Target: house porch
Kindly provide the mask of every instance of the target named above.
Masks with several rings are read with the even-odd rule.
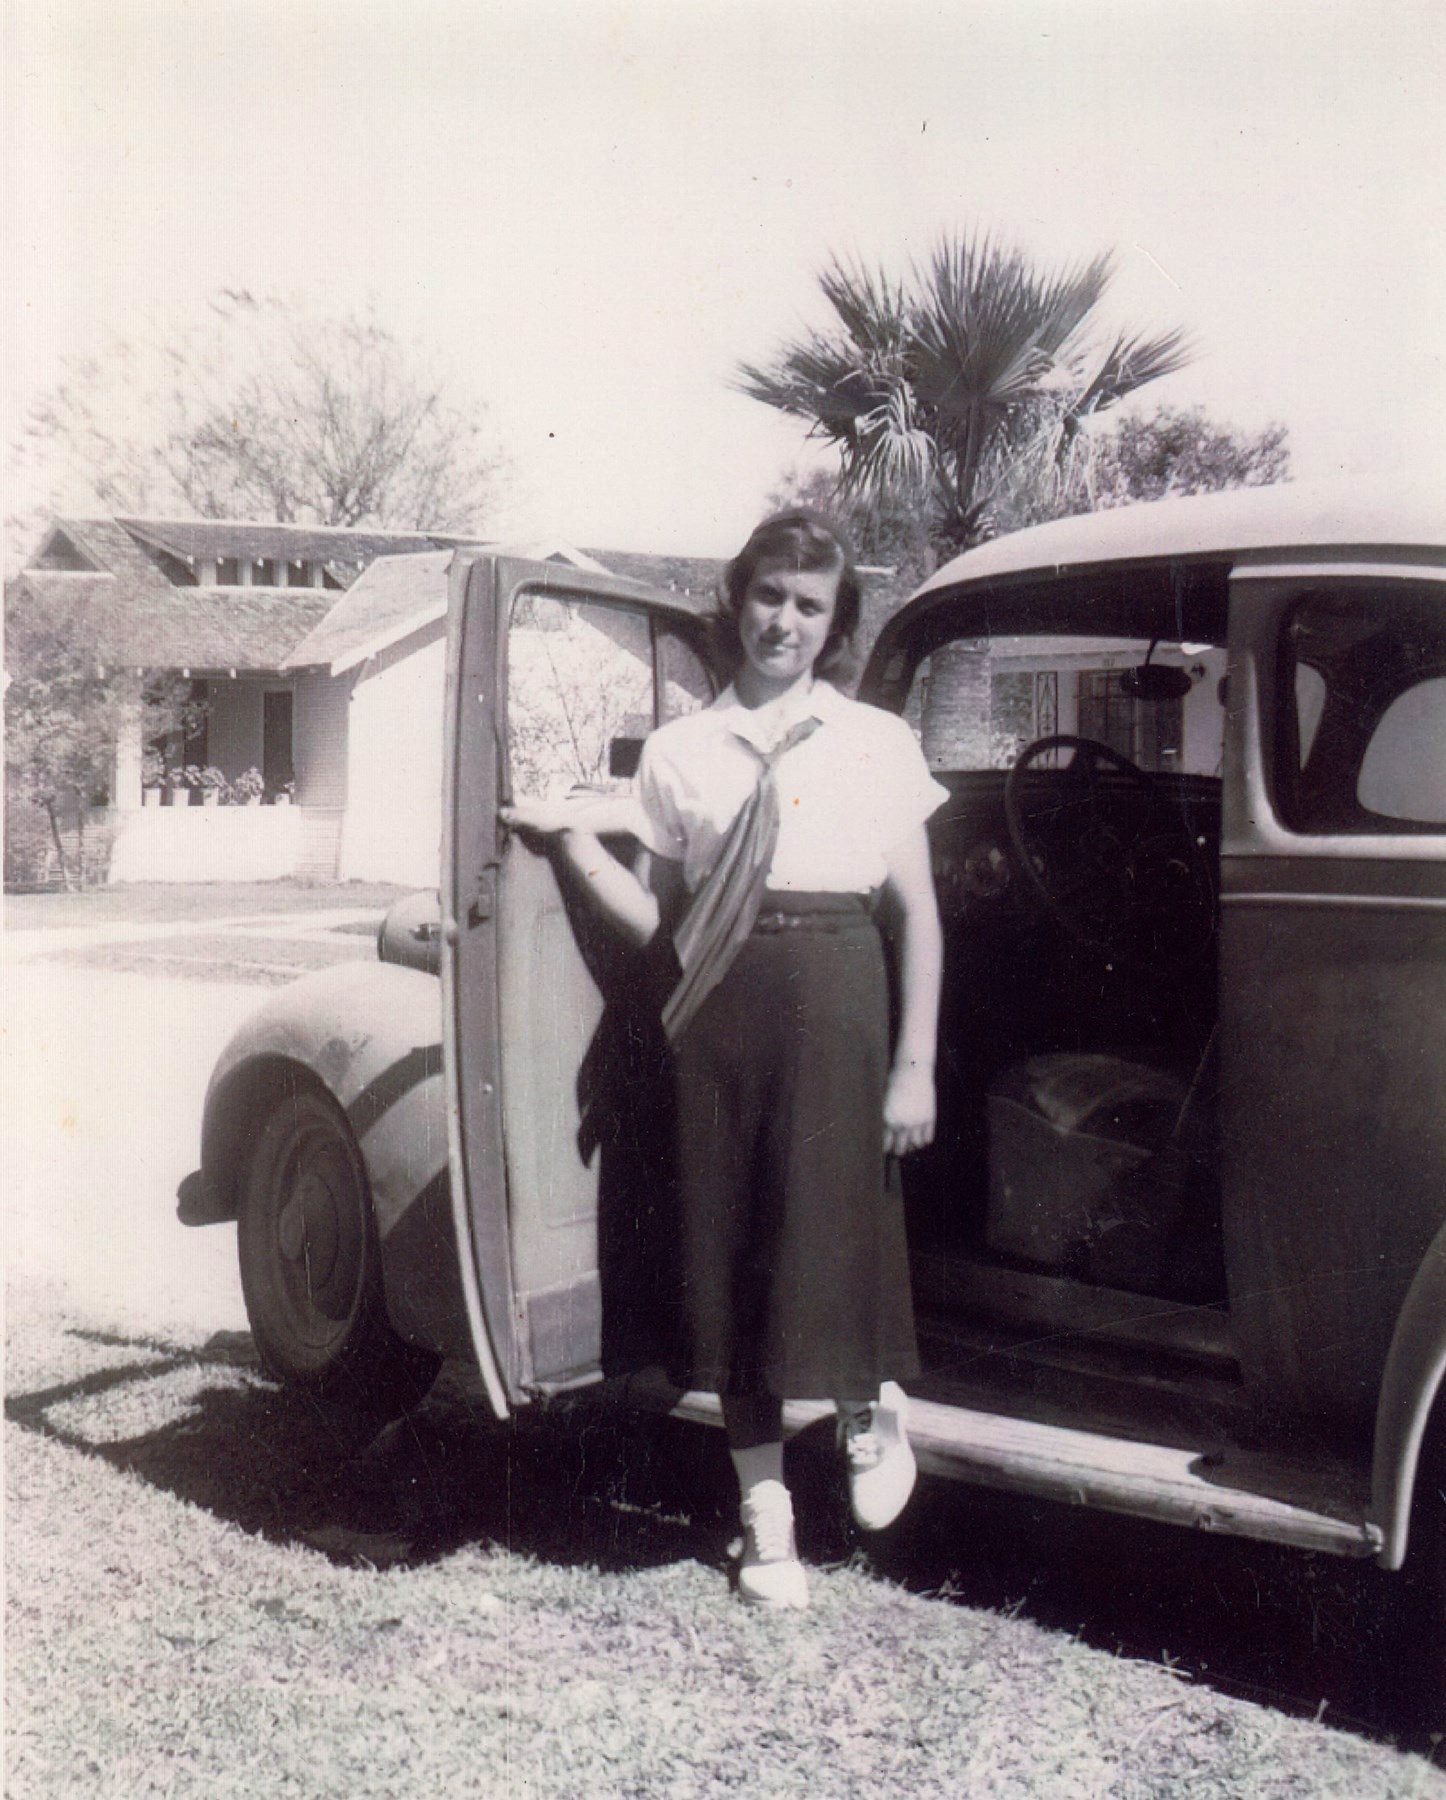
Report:
[[[185,882],[295,878],[325,880],[336,878],[345,804],[348,682],[320,674],[180,671],[206,706],[203,726],[186,743],[144,744],[141,671],[128,678],[117,741],[109,818],[114,833],[108,880]],[[142,787],[146,749],[161,749],[169,768],[182,762],[217,769],[229,785],[254,768],[266,787],[260,803],[204,803],[200,792]]]

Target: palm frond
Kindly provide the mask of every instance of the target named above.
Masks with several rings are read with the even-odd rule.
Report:
[[[868,269],[861,263],[848,263],[835,257],[819,277],[820,287],[834,312],[848,342],[866,357],[888,357],[898,353],[907,338],[909,306],[903,282],[892,280],[884,269]]]
[[[1183,331],[1149,335],[1117,332],[1102,343],[1095,316],[1115,274],[1112,254],[1044,270],[987,231],[941,237],[926,260],[897,280],[882,268],[834,257],[819,278],[831,321],[782,347],[770,363],[740,363],[732,381],[737,390],[806,422],[811,432],[839,448],[842,486],[851,495],[920,497],[942,535],[964,542],[986,530],[993,495],[1022,478],[1049,485],[1072,481],[1086,419],[1133,390],[1186,364],[1194,353]]]
[[[840,346],[816,334],[784,350],[771,365],[740,364],[733,383],[737,390],[788,414],[808,420],[822,436],[842,440],[852,437],[858,417],[875,409],[883,393],[879,382]]]
[[[855,440],[846,449],[842,460],[841,485],[849,495],[867,495],[881,502],[901,497],[918,498],[927,492],[934,479],[937,462],[937,446],[932,433],[918,419],[909,385],[901,381],[882,397],[879,404],[859,419]]]
[[[926,269],[919,272],[914,324],[915,372],[921,396],[934,410],[944,431],[956,437],[978,432],[981,420],[996,423],[1041,387],[1055,384],[1061,377],[1061,353],[1082,326],[1109,281],[1109,259],[1103,256],[1080,268],[1041,274],[1018,252],[983,234],[945,239],[938,244]]]
[[[1086,380],[1082,382],[1075,409],[1081,416],[1104,410],[1139,388],[1189,365],[1196,355],[1194,342],[1185,330],[1178,328],[1151,336],[1121,331],[1098,357]]]

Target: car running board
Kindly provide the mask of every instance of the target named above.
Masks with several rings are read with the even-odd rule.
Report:
[[[1151,1444],[911,1398],[908,1431],[922,1470],[998,1489],[1337,1555],[1368,1558],[1381,1550],[1382,1534],[1366,1517],[1366,1489],[1360,1477],[1345,1464],[1324,1471],[1293,1459],[1233,1449],[1223,1452]],[[675,1417],[721,1426],[721,1407],[716,1395],[689,1391],[670,1409]],[[784,1427],[791,1435],[833,1415],[829,1402],[788,1402]],[[1341,1502],[1359,1491],[1359,1509]]]

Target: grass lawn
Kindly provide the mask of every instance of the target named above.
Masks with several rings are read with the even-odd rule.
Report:
[[[128,923],[164,923],[333,909],[374,907],[380,912],[409,890],[390,885],[355,882],[313,883],[285,880],[253,883],[143,883],[108,886],[81,893],[5,895],[4,922],[8,930],[28,930]]]
[[[342,1420],[282,1395],[259,1375],[244,1334],[208,1344],[81,1327],[55,1298],[14,1298],[9,1311],[7,1792],[38,1795],[227,1797],[477,1795],[498,1800],[699,1800],[782,1797],[1031,1800],[1239,1800],[1397,1800],[1446,1794],[1446,1778],[1421,1757],[1211,1689],[1165,1664],[1109,1654],[1001,1608],[960,1604],[945,1587],[926,1595],[883,1580],[856,1556],[814,1568],[808,1614],[760,1617],[730,1598],[722,1549],[722,1446],[660,1420],[626,1431],[535,1417],[511,1435],[481,1425],[457,1385],[446,1383],[411,1420],[369,1443]]]
[[[334,941],[323,943],[205,933],[150,940],[142,944],[104,944],[89,948],[64,948],[65,938],[57,939],[61,947],[46,953],[45,962],[110,972],[144,974],[163,979],[223,981],[262,986],[286,985],[305,973],[348,962],[374,962],[375,921],[369,921],[358,931],[338,928],[329,934]]]

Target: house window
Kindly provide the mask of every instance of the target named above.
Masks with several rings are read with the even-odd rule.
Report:
[[[1038,738],[1052,733],[1057,715],[1057,674],[1053,671],[1006,671],[993,672],[990,687],[990,767],[1010,767],[1024,749]],[[1043,713],[1048,719],[1048,725],[1039,723]]]
[[[305,561],[290,561],[287,566],[287,585],[294,587],[305,587],[313,585],[311,577],[311,565]]]
[[[242,581],[241,564],[239,558],[225,557],[217,560],[217,584],[222,585],[241,585]]]
[[[278,581],[276,561],[269,558],[256,558],[253,564],[253,584],[274,587]]]
[[[1180,700],[1143,702],[1122,691],[1120,670],[1082,672],[1079,679],[1079,735],[1108,745],[1143,770],[1157,772],[1179,768],[1183,736],[1183,705]]]

